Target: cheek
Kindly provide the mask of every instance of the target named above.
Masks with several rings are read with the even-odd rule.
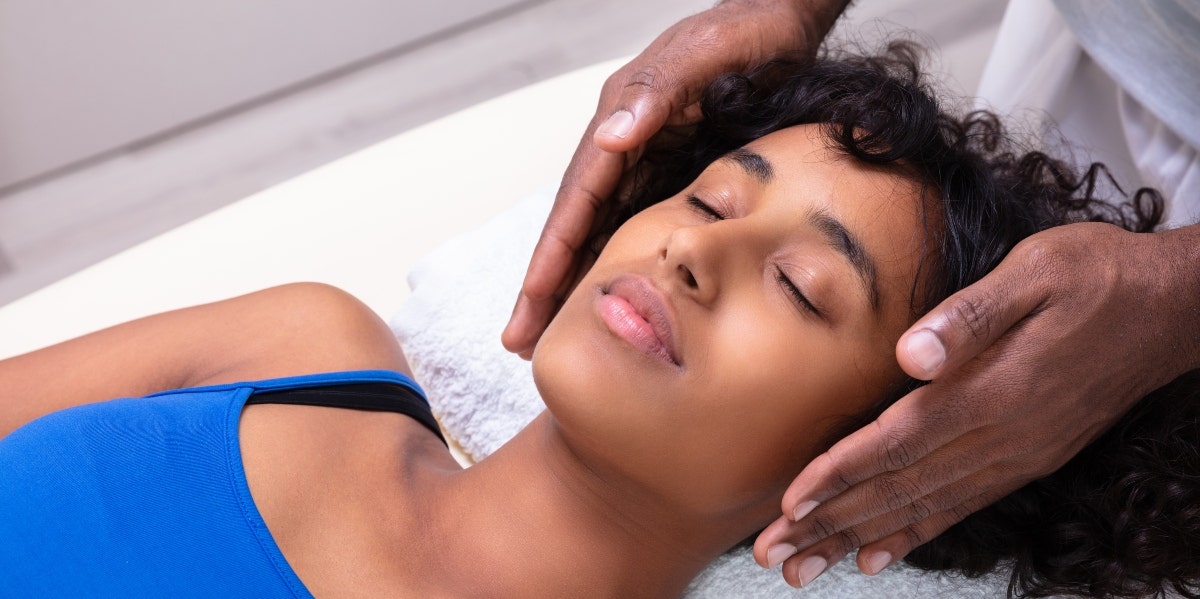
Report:
[[[818,330],[780,326],[778,321],[759,320],[758,326],[750,326],[747,318],[735,318],[715,324],[709,353],[698,373],[697,388],[706,390],[692,424],[678,442],[695,449],[713,486],[723,488],[723,493],[741,493],[733,499],[747,503],[777,496],[818,450],[817,443],[824,439],[831,427],[867,408],[887,385],[878,375],[863,376],[862,370],[876,373],[883,368],[864,366],[861,347]]]
[[[654,456],[660,448],[658,433],[666,420],[671,388],[660,368],[647,366],[612,339],[595,314],[593,304],[599,293],[594,281],[586,279],[568,299],[535,348],[532,365],[535,383],[542,398],[565,439],[580,453],[618,469],[635,468],[649,456]]]

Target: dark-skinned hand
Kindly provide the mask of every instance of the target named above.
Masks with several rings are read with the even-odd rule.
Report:
[[[916,324],[898,341],[897,360],[910,375],[933,382],[902,399],[873,423],[834,446],[803,471],[784,496],[783,513],[757,540],[754,557],[763,565],[784,562],[783,575],[793,585],[809,581],[858,546],[860,569],[874,574],[970,514],[1030,481],[1055,470],[1104,430],[1146,392],[1199,365],[1200,313],[1200,231],[1195,227],[1165,233],[1134,235],[1104,225],[1080,224],[1044,232],[1023,243],[987,278],[949,299]],[[676,24],[606,82],[600,103],[569,167],[535,252],[502,342],[526,358],[567,293],[582,259],[580,250],[624,174],[649,138],[664,126],[695,122],[700,91],[716,74],[746,68],[778,56],[809,56],[846,2],[826,2],[816,11],[802,2],[726,3]]]
[[[528,360],[536,343],[569,292],[583,258],[584,245],[608,205],[624,173],[635,163],[645,143],[665,126],[695,123],[701,117],[698,102],[706,85],[721,73],[743,71],[774,58],[810,58],[848,0],[726,0],[713,8],[684,19],[660,35],[644,51],[606,80],[595,115],[583,136],[563,178],[551,212],[533,254],[512,315],[501,339],[505,347]]]
[[[754,556],[761,566],[783,563],[784,580],[795,586],[806,584],[857,547],[859,569],[873,575],[962,519],[1029,482],[1053,472],[1103,432],[1145,394],[1200,365],[1200,224],[1161,233],[1134,234],[1106,224],[1080,223],[1049,229],[1024,240],[985,278],[949,298],[917,322],[898,340],[896,354],[901,367],[914,378],[933,381],[900,399],[871,424],[840,441],[809,464],[787,490],[781,505],[784,515],[765,529],[755,543]]]

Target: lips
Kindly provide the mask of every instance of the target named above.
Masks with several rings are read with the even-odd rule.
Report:
[[[672,324],[675,320],[669,304],[661,292],[647,279],[636,275],[621,275],[612,281],[597,300],[597,307],[602,318],[611,331],[645,353],[676,366],[680,364],[674,337]]]

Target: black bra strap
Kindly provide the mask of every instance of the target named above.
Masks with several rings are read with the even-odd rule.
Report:
[[[424,397],[405,386],[390,383],[364,382],[255,392],[247,400],[245,405],[262,404],[277,404],[302,405],[400,413],[412,418],[430,430],[445,444],[446,442]]]

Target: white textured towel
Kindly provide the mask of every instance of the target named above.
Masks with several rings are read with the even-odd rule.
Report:
[[[472,459],[483,459],[519,431],[543,409],[527,362],[503,350],[498,338],[507,321],[529,259],[553,199],[553,187],[530,196],[479,229],[451,239],[428,256],[408,276],[412,294],[390,323],[402,343],[417,380],[426,388],[433,411],[448,433]],[[1005,596],[1007,577],[993,576],[973,580],[921,572],[900,564],[872,578],[859,573],[849,557],[803,591],[786,586],[777,568],[765,571],[755,564],[748,550],[736,550],[720,557],[694,581],[684,596],[692,599],[797,596],[822,599],[847,598],[988,598]]]

